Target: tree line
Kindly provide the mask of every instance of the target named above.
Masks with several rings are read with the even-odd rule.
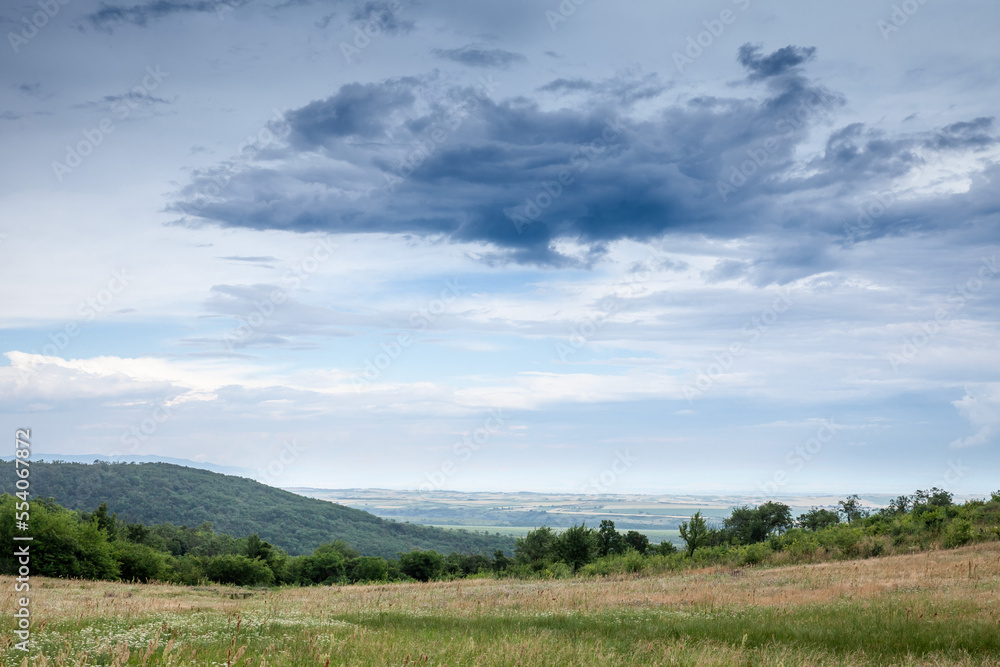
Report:
[[[990,499],[975,499],[956,505],[950,492],[934,488],[896,497],[885,508],[866,508],[858,495],[849,496],[832,508],[814,507],[794,518],[790,506],[772,500],[756,506],[745,505],[733,508],[728,516],[713,526],[699,511],[678,526],[683,550],[668,542],[654,546],[633,530],[621,535],[610,520],[603,520],[597,530],[578,525],[559,534],[544,526],[517,540],[514,561],[507,573],[517,576],[559,576],[671,570],[713,564],[743,566],[761,563],[781,564],[844,558],[863,558],[937,548],[955,548],[975,541],[1000,540],[1000,490],[992,494]]]
[[[581,523],[558,533],[545,525],[516,540],[512,557],[499,548],[491,555],[453,552],[445,555],[433,550],[400,551],[395,558],[364,556],[343,540],[328,541],[307,554],[292,556],[253,533],[243,539],[215,531],[207,521],[194,528],[166,523],[148,526],[119,519],[104,503],[91,513],[64,508],[50,498],[31,501],[32,572],[41,576],[171,582],[190,585],[209,582],[247,586],[314,585],[444,580],[468,577],[556,577],[663,571],[714,564],[739,566],[878,556],[934,548],[953,548],[976,541],[1000,540],[1000,490],[989,498],[954,504],[952,494],[937,488],[896,497],[887,507],[875,510],[864,507],[859,496],[848,496],[834,509],[815,507],[793,518],[790,506],[775,502],[732,508],[730,515],[714,526],[699,511],[679,526],[683,550],[668,541],[653,545],[647,536],[636,531],[618,532],[613,521],[603,520],[595,530]],[[0,495],[0,540],[9,543],[14,533],[15,497]],[[0,574],[14,574],[18,565],[11,553],[1,553]]]

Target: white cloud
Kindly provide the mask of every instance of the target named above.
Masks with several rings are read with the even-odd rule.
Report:
[[[1000,383],[992,383],[980,386],[967,388],[965,396],[953,403],[963,418],[967,419],[972,427],[976,429],[974,434],[957,439],[950,443],[951,448],[958,449],[980,447],[995,443],[1000,432]]]

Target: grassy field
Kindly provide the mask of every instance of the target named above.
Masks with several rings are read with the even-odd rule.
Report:
[[[954,550],[768,569],[733,570],[712,568],[664,576],[534,581],[479,579],[441,583],[245,591],[220,586],[186,587],[42,579],[32,580],[34,659],[29,663],[12,647],[15,594],[11,577],[0,577],[3,632],[0,661],[4,665],[382,665],[770,665],[1000,665],[1000,542]]]

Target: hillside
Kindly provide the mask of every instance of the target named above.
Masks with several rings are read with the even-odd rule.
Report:
[[[34,461],[31,466],[32,493],[44,497],[51,497],[67,508],[92,511],[103,502],[123,520],[148,524],[169,523],[192,526],[210,522],[215,530],[241,537],[255,533],[293,555],[311,552],[320,544],[338,539],[345,541],[364,555],[391,557],[414,548],[431,549],[444,553],[455,552],[492,554],[497,548],[512,553],[514,538],[455,531],[384,520],[369,513],[328,502],[304,497],[247,479],[165,463],[119,464],[46,463]],[[13,493],[15,476],[11,462],[0,462],[0,492]]]

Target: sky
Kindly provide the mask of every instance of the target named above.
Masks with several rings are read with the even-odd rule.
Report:
[[[35,452],[116,456],[159,455],[251,469],[273,486],[635,493],[750,494],[904,492],[936,486],[961,494],[995,492],[1000,480],[1000,85],[1000,5],[990,0],[806,3],[777,0],[660,1],[524,0],[490,3],[416,0],[5,0],[0,7],[0,305],[0,429],[30,428]]]

